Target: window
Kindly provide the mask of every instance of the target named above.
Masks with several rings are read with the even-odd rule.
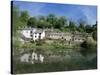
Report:
[[[32,38],[33,34],[32,36],[32,31],[30,31],[30,35]]]
[[[32,34],[32,31],[29,32]]]
[[[39,38],[40,40],[41,36],[39,36]]]
[[[41,35],[41,33],[38,34]]]
[[[32,37],[34,35],[31,34],[30,36]]]
[[[61,38],[64,39],[64,37]]]

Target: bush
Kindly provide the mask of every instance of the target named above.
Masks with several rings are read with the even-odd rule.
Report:
[[[96,41],[97,41],[97,31],[94,31],[92,34],[93,39]]]
[[[88,37],[87,40],[84,41],[81,45],[81,47],[86,48],[95,48],[96,46],[96,41],[94,41],[92,37]]]
[[[85,55],[92,53],[96,53],[97,51],[97,45],[95,41],[91,38],[86,38],[88,39],[84,41],[81,45],[81,46],[83,49],[81,51],[82,54]]]
[[[37,46],[43,46],[41,45],[45,44],[45,40],[37,40],[36,43]]]

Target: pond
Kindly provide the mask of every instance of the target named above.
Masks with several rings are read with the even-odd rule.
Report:
[[[18,54],[20,55],[14,56],[13,64],[14,62],[13,67],[13,72],[16,73],[32,73],[43,72],[47,72],[62,71],[77,70],[92,69],[96,69],[97,67],[97,60],[96,53],[93,53],[86,56],[82,55],[82,52],[81,54],[80,49],[64,49],[53,52],[51,50],[49,51],[44,51],[44,53],[42,49],[42,51],[38,49],[39,50],[32,51],[34,50],[27,51],[27,50],[22,53]]]

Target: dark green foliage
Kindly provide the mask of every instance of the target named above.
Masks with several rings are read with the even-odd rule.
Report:
[[[20,12],[18,8],[15,7],[14,6],[12,11],[13,13],[12,21],[13,19],[12,23],[13,21],[13,32],[17,32],[15,31],[18,30],[20,28],[22,28],[26,26],[30,27],[45,28],[55,28],[61,30],[59,31],[68,32],[66,31],[71,32],[72,32],[76,31],[81,32],[93,33],[93,37],[96,41],[97,36],[95,35],[98,35],[94,33],[97,33],[97,21],[95,25],[87,25],[87,23],[86,22],[81,20],[79,23],[79,26],[77,26],[77,23],[73,21],[69,21],[69,25],[67,22],[67,20],[65,16],[62,16],[58,17],[54,14],[50,14],[47,16],[42,16],[34,17],[30,17],[27,11],[24,11]]]
[[[13,6],[12,9],[12,21],[13,29],[13,33],[15,33],[18,28],[20,22],[19,19],[19,9]]]
[[[41,40],[42,39],[38,40],[35,41],[37,47],[38,46],[43,46],[41,45],[45,44],[45,39]]]
[[[89,40],[88,42],[87,40],[85,41],[81,44],[81,47],[84,49],[81,50],[81,54],[83,54],[85,56],[89,54],[96,53],[97,52],[96,47],[97,46],[96,43],[93,42]]]
[[[80,22],[79,28],[79,32],[85,32],[85,28],[84,24],[81,24]]]
[[[93,39],[97,41],[97,31],[93,31],[92,35]]]
[[[27,26],[30,27],[37,27],[37,21],[35,17],[30,17],[27,23]]]
[[[27,25],[27,22],[29,18],[28,12],[26,11],[22,11],[20,17],[20,21],[24,23],[23,25]]]
[[[92,27],[90,25],[86,25],[85,30],[87,33],[91,33],[92,31]]]
[[[53,14],[49,14],[46,19],[46,20],[48,23],[49,27],[47,28],[55,27],[56,29],[57,21],[57,17]]]
[[[71,21],[69,23],[69,27],[70,31],[76,31],[77,28],[75,22]]]
[[[67,20],[63,15],[62,17],[58,18],[55,24],[55,28],[56,28],[60,29],[65,27]]]
[[[37,26],[38,28],[42,28],[46,27],[46,20],[44,16],[39,16],[39,21],[38,19]]]
[[[97,21],[96,24],[92,26],[92,30],[93,34],[92,32],[93,39],[97,41]]]
[[[85,20],[81,18],[79,21],[79,25],[78,30],[80,32],[86,32],[85,27],[87,25],[87,21],[85,21]]]
[[[31,17],[29,15],[27,11],[21,11],[20,13],[19,9],[14,6],[12,8],[12,15],[13,13],[12,17],[13,16],[12,18],[13,22],[12,20],[13,24],[13,32],[17,32],[15,31],[26,26],[30,27],[45,28],[55,28],[61,30],[59,31],[68,32],[75,32],[73,31],[83,32],[92,33],[93,35],[93,37],[96,41],[97,39],[97,21],[95,25],[87,25],[86,21],[84,21],[80,19],[79,23],[79,27],[76,22],[72,21],[69,21],[69,25],[67,22],[68,21],[65,16],[62,16],[58,17],[54,14],[50,14],[46,16]]]
[[[12,6],[12,25],[13,29],[12,27],[13,31],[13,35],[16,35],[17,32],[16,31],[21,28],[22,28],[27,25],[27,23],[28,17],[29,17],[27,12],[26,11],[20,12],[19,9],[14,6]]]

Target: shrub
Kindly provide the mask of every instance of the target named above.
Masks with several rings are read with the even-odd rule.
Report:
[[[97,52],[96,48],[97,50],[96,46],[98,45],[96,43],[91,36],[90,38],[86,38],[88,39],[84,41],[81,45],[81,46],[83,49],[81,51],[82,54],[85,55],[92,53],[93,53]]]

